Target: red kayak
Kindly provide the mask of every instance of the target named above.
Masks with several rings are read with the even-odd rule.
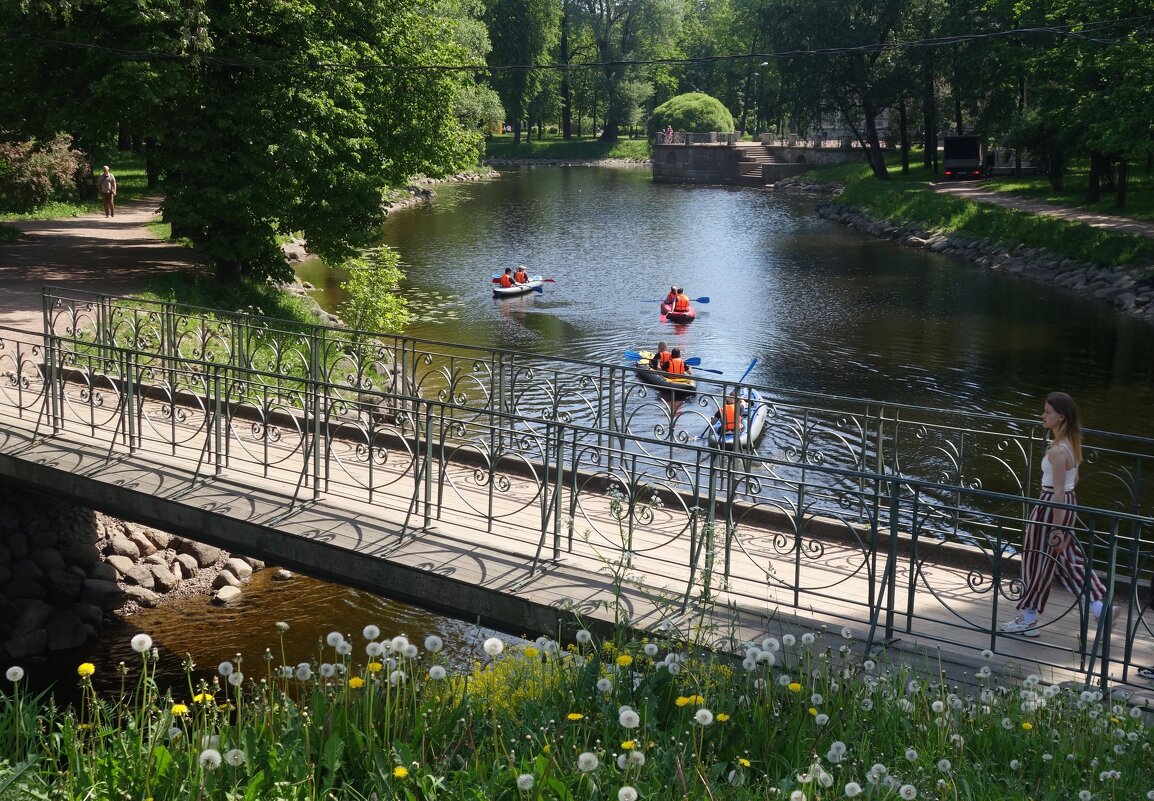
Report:
[[[672,306],[663,302],[661,305],[661,313],[669,320],[675,322],[689,322],[694,320],[696,315],[695,309],[690,305],[688,311],[682,312],[676,312],[672,310]]]

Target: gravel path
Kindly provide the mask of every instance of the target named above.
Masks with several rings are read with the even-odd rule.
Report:
[[[989,189],[980,183],[963,182],[933,184],[935,192],[958,196],[977,202],[1012,208],[1035,214],[1055,217],[1084,223],[1093,227],[1104,228],[1119,232],[1145,236],[1154,238],[1154,222],[1144,221],[1086,211],[1025,198]]]
[[[155,238],[145,225],[157,215],[161,198],[154,195],[120,205],[114,218],[105,218],[102,212],[61,220],[9,222],[4,224],[20,229],[25,235],[15,242],[0,245],[0,325],[35,332],[42,332],[42,287],[59,286],[105,294],[125,294],[141,290],[148,280],[162,273],[187,269],[199,265],[197,254],[187,248]]]

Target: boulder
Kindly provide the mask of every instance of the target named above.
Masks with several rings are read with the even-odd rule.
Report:
[[[41,580],[44,576],[44,572],[37,563],[30,559],[25,558],[13,562],[10,566],[12,579],[27,579],[37,581]]]
[[[226,568],[239,579],[243,580],[251,577],[253,570],[251,566],[244,560],[240,558],[232,557],[226,563]]]
[[[51,605],[41,600],[35,599],[23,599],[14,605],[14,614],[11,618],[12,624],[12,635],[21,635],[43,627],[53,610]]]
[[[222,552],[219,548],[190,540],[181,540],[180,551],[194,557],[199,567],[203,568],[208,567],[216,563],[222,557]]]
[[[218,591],[214,597],[214,602],[220,604],[227,604],[236,599],[242,594],[241,588],[234,586],[222,586]]]
[[[52,569],[63,569],[65,566],[65,561],[63,556],[59,550],[54,548],[38,548],[30,554],[30,560],[46,572]]]
[[[49,570],[45,575],[44,583],[54,603],[71,603],[79,599],[83,590],[84,578],[65,569],[55,568]]]
[[[188,554],[178,554],[173,561],[173,569],[180,569],[181,577],[185,579],[194,577],[199,572],[199,565],[195,557]]]
[[[47,650],[52,651],[65,650],[77,647],[84,644],[88,638],[87,628],[82,620],[70,611],[57,608],[51,615],[44,628],[47,634]]]
[[[144,534],[140,532],[133,532],[127,538],[136,545],[139,550],[140,555],[144,557],[156,553],[158,550],[157,546]]]
[[[126,592],[114,581],[94,578],[90,578],[84,581],[84,588],[80,600],[106,611],[114,610],[123,604]]]
[[[101,555],[95,544],[90,542],[74,543],[65,553],[66,561],[70,564],[79,565],[85,568],[100,561]]]
[[[148,555],[142,560],[144,564],[151,565],[163,565],[167,566],[169,564],[169,560],[163,552],[157,551]]]
[[[48,637],[47,632],[41,628],[24,634],[8,637],[5,643],[5,649],[10,657],[14,659],[24,659],[44,653],[47,649]]]
[[[274,573],[272,577],[274,581],[289,581],[296,577],[294,575],[291,571],[283,568],[279,568]]]
[[[181,577],[175,574],[172,568],[165,564],[154,564],[148,566],[154,579],[153,587],[157,592],[166,593],[172,590],[179,584]]]
[[[139,564],[141,565],[135,565],[128,571],[124,574],[124,581],[130,584],[136,585],[150,590],[154,589],[155,579],[148,565]]]
[[[154,529],[147,529],[147,536],[150,541],[155,544],[158,549],[168,549],[175,538],[172,534]]]
[[[71,610],[84,624],[98,628],[102,625],[104,617],[102,610],[90,604],[82,603],[77,602],[71,606]]]
[[[127,586],[124,590],[125,596],[130,600],[136,601],[140,606],[150,608],[157,606],[160,600],[160,595],[147,588],[139,586]]]
[[[266,566],[264,561],[262,560],[250,557],[240,557],[255,571],[263,570]]]
[[[41,581],[35,579],[13,576],[3,585],[3,594],[12,600],[23,599],[47,599],[47,592]]]
[[[141,554],[139,546],[134,541],[123,535],[119,535],[113,537],[108,540],[108,545],[111,554],[123,556],[133,560],[140,558]]]
[[[212,588],[219,589],[228,586],[239,587],[242,583],[230,570],[223,570],[216,575],[212,582]]]
[[[132,559],[125,556],[113,554],[107,557],[104,563],[112,568],[116,575],[110,580],[116,580],[126,575],[135,565]]]

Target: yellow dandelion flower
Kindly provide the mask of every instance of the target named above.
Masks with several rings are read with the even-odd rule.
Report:
[[[718,713],[716,716],[716,720],[719,722],[724,722],[730,719],[731,716],[727,713]]]
[[[819,714],[817,709],[815,707],[811,707],[807,710],[811,716],[815,716]]]
[[[547,743],[543,745],[542,749],[543,753],[547,755],[551,753],[551,746]]]
[[[695,694],[688,697],[688,702],[693,704],[697,704],[699,705],[704,703],[705,699],[700,695]]]
[[[193,698],[194,703],[201,703],[206,704],[210,703],[215,699],[212,693],[203,692],[195,695]]]
[[[87,662],[80,664],[77,670],[78,675],[82,678],[87,678],[92,676],[95,672],[95,667],[93,663]]]
[[[402,779],[408,777],[409,773],[408,768],[399,765],[394,768],[393,773],[394,778]]]
[[[1021,723],[1023,730],[1028,731],[1032,730],[1034,727],[1032,723],[1028,721]]]
[[[751,766],[751,762],[745,758],[738,758],[738,763],[741,767],[745,767],[747,768]]]
[[[357,676],[349,678],[348,685],[350,688],[357,689],[363,687],[365,683],[364,679]]]
[[[182,703],[175,703],[171,709],[171,714],[175,717],[183,716],[188,714],[189,710],[188,706]]]
[[[381,671],[383,667],[382,663],[374,661],[367,664],[367,670],[372,673],[376,673]]]
[[[626,740],[621,743],[622,749],[628,750],[632,750],[636,748],[636,743],[632,740]]]
[[[537,658],[540,652],[537,648],[532,646],[527,646],[523,652],[525,656],[531,659]]]
[[[567,719],[570,721],[578,721],[584,718],[584,714],[575,712],[571,712],[567,714]]]
[[[629,667],[633,662],[633,657],[628,654],[622,654],[616,658],[616,664],[621,667]]]
[[[1111,715],[1110,719],[1112,723],[1117,724],[1121,722],[1121,721],[1118,717]]]
[[[800,692],[802,688],[801,684],[797,682],[791,682],[788,686],[788,690],[792,692]]]
[[[680,696],[675,700],[675,704],[680,707],[686,706],[689,702],[689,698],[685,696]]]

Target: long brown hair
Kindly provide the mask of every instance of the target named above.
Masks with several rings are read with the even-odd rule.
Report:
[[[1071,396],[1063,392],[1051,392],[1046,398],[1045,403],[1064,419],[1054,430],[1054,440],[1066,439],[1072,449],[1076,465],[1082,461],[1081,430],[1078,408]]]

